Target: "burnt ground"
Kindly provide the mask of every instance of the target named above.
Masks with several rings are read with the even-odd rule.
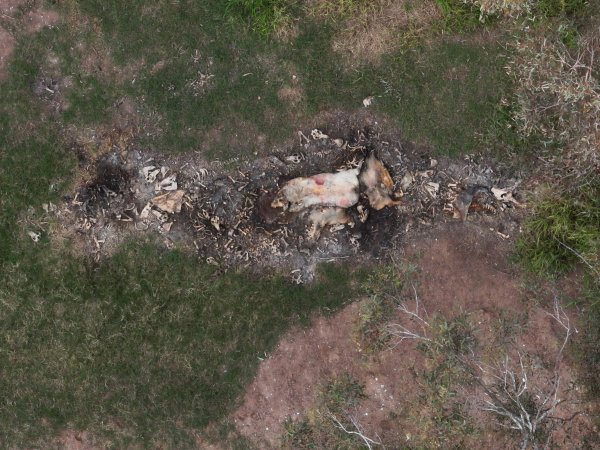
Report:
[[[352,412],[367,436],[378,439],[386,448],[412,447],[447,448],[457,445],[462,448],[506,449],[518,447],[519,437],[501,428],[490,415],[481,411],[482,395],[473,386],[458,389],[450,401],[436,409],[433,392],[444,387],[442,380],[429,381],[439,367],[419,349],[417,341],[392,342],[389,347],[375,354],[364,354],[355,340],[355,330],[360,318],[360,303],[353,303],[332,318],[318,318],[311,328],[291,330],[281,341],[276,350],[265,359],[241,406],[232,416],[238,430],[261,448],[280,448],[285,431],[283,425],[285,420],[300,421],[317,413],[319,393],[324,383],[348,373],[363,385],[365,396]],[[530,298],[521,284],[522,280],[507,258],[512,244],[476,224],[447,223],[414,237],[397,255],[398,261],[415,263],[418,268],[412,279],[425,317],[443,316],[448,320],[466,314],[475,328],[478,356],[489,364],[517,351],[537,360],[535,372],[542,379],[547,375],[564,335],[545,309]],[[556,417],[567,418],[578,412],[590,412],[589,405],[581,405],[581,386],[577,385],[575,369],[567,360],[561,367],[561,395],[567,401],[554,412]],[[587,417],[578,415],[558,430],[551,432],[554,448],[579,448],[586,439],[591,443],[597,438]],[[448,414],[454,404],[464,408],[471,431],[459,435],[440,430],[434,418]],[[398,311],[390,317],[390,323],[402,323],[419,331],[403,312]]]
[[[225,268],[268,269],[290,274],[298,282],[311,282],[318,262],[350,259],[358,263],[385,259],[390,251],[402,247],[412,233],[449,221],[459,221],[454,202],[474,185],[506,189],[517,197],[520,181],[506,177],[489,161],[473,156],[461,161],[432,157],[428,150],[385,134],[376,119],[364,114],[355,116],[339,115],[319,129],[299,131],[297,139],[284,148],[275,150],[271,155],[250,161],[233,160],[209,162],[197,154],[172,156],[156,154],[130,144],[109,146],[104,154],[92,158],[76,145],[72,148],[78,152],[81,185],[53,213],[59,217],[56,235],[72,237],[84,253],[93,253],[97,259],[110,253],[129,237],[143,235],[157,237],[168,247],[177,246],[195,251],[202,260]],[[270,205],[279,188],[289,179],[354,167],[373,151],[389,170],[395,183],[395,190],[403,193],[401,205],[377,210],[371,209],[363,193],[358,205],[348,209],[354,224],[323,229],[317,239],[309,236],[308,210],[290,214]],[[506,239],[517,232],[523,209],[510,202],[497,199],[489,193],[473,200],[467,221],[476,221]],[[174,208],[160,209],[158,196],[176,199]]]

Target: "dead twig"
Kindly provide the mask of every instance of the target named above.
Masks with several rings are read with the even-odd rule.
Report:
[[[332,420],[337,428],[341,430],[345,433],[350,435],[357,436],[361,439],[369,450],[371,450],[373,445],[381,445],[381,442],[376,441],[370,438],[365,435],[363,430],[356,418],[349,415],[349,419],[351,422],[355,430],[352,430],[345,427],[341,421],[336,418],[333,414],[329,413],[329,415]]]

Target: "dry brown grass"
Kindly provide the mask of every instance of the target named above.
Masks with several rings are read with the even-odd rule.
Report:
[[[531,12],[533,6],[536,0],[464,0],[468,3],[472,3],[480,8],[480,18],[482,21],[489,16],[498,15],[506,17],[515,18]]]
[[[600,91],[598,55],[600,51],[600,27],[596,27],[581,38],[575,48],[570,49],[557,38],[549,37],[542,40],[531,38],[516,43],[516,55],[510,67],[519,87],[517,94],[519,106],[516,111],[516,120],[522,134],[527,135],[535,134],[541,136],[544,141],[551,142],[563,147],[565,151],[552,156],[553,168],[563,171],[567,168],[569,175],[584,179],[600,170],[600,129],[597,119],[600,115]]]
[[[406,0],[377,0],[360,9],[346,19],[345,25],[333,40],[333,49],[345,57],[351,65],[366,63],[377,64],[384,54],[395,51],[408,41],[413,40],[429,27],[431,23],[439,17],[440,11],[435,2],[431,0],[416,1]]]

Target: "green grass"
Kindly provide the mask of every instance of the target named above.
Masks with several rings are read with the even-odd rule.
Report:
[[[199,429],[225,418],[235,405],[245,386],[252,378],[260,357],[273,348],[279,337],[292,323],[307,324],[312,314],[334,310],[352,298],[350,278],[347,272],[332,266],[323,267],[319,283],[312,287],[299,287],[280,278],[260,279],[234,272],[217,275],[214,270],[177,251],[162,251],[151,245],[132,244],[99,265],[65,255],[45,256],[48,244],[39,244],[37,249],[17,263],[5,264],[0,282],[2,303],[0,314],[0,392],[4,401],[0,411],[0,432],[6,446],[29,447],[65,428],[92,431],[121,447],[135,443],[147,446],[160,439],[172,448],[191,445],[190,429]],[[109,429],[109,422],[121,424],[115,429]]]
[[[543,275],[558,275],[571,269],[577,264],[582,264],[585,270],[591,269],[597,275],[600,268],[600,206],[600,186],[597,180],[592,180],[590,184],[574,189],[566,195],[558,192],[552,192],[534,204],[534,214],[525,223],[523,233],[517,244],[517,255],[527,269]]]
[[[181,252],[160,250],[150,242],[132,243],[99,265],[69,253],[68,242],[60,249],[45,236],[36,244],[24,233],[36,226],[42,203],[52,201],[59,203],[73,179],[76,156],[69,151],[71,141],[61,133],[65,124],[93,124],[106,120],[103,114],[114,95],[97,88],[107,80],[100,78],[86,78],[80,67],[81,57],[67,50],[68,35],[59,30],[46,30],[38,37],[21,41],[11,67],[11,78],[0,88],[0,397],[0,429],[2,448],[47,448],[51,439],[64,429],[85,430],[117,449],[129,446],[180,448],[193,445],[192,429],[202,429],[209,423],[221,424],[214,438],[220,440],[227,431],[226,416],[236,405],[246,384],[251,380],[262,355],[272,349],[280,335],[292,324],[307,325],[313,314],[331,312],[353,297],[352,277],[345,270],[332,266],[322,266],[319,282],[312,287],[300,287],[278,277],[259,279],[244,273],[230,272],[222,274]],[[59,56],[64,69],[79,83],[70,93],[71,111],[59,118],[48,110],[43,100],[35,97],[32,90],[46,58],[46,46]],[[237,448],[245,448],[242,439]]]
[[[211,158],[248,157],[256,151],[264,151],[292,135],[297,126],[324,111],[340,109],[350,111],[362,108],[362,99],[371,95],[377,97],[373,109],[390,117],[401,129],[407,138],[430,144],[436,153],[455,154],[473,152],[479,145],[479,136],[491,126],[490,116],[503,93],[510,89],[503,72],[503,49],[492,45],[437,42],[388,56],[380,67],[366,66],[350,71],[340,56],[333,53],[331,41],[343,21],[321,21],[297,13],[297,34],[286,42],[266,37],[241,24],[236,17],[266,14],[282,2],[238,0],[227,3],[214,0],[202,2],[134,2],[83,0],[77,4],[96,26],[89,32],[75,20],[30,40],[19,53],[20,58],[31,63],[39,73],[46,54],[51,51],[60,57],[60,71],[76,80],[68,95],[71,107],[62,113],[62,121],[82,126],[109,122],[117,99],[129,96],[144,114],[153,114],[159,118],[161,132],[144,138],[143,143],[166,152],[182,152],[203,148]],[[87,73],[81,65],[82,59],[96,48],[109,50],[117,71],[129,74],[123,78]],[[278,96],[278,90],[295,85],[303,95],[295,107]],[[201,74],[212,76],[199,92],[192,86]],[[71,50],[75,41],[86,45],[83,51]]]

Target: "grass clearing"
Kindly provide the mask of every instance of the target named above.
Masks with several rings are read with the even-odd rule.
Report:
[[[251,7],[258,11],[274,7],[272,2],[246,2],[226,4],[214,0],[200,3],[136,2],[83,0],[76,5],[63,6],[62,12],[76,18],[82,16],[92,25],[87,33],[80,28],[83,19],[68,21],[53,30],[46,30],[21,47],[18,58],[31,65],[34,79],[42,74],[49,54],[59,56],[58,73],[71,78],[72,86],[64,91],[69,104],[61,113],[61,120],[79,126],[92,126],[110,122],[119,100],[125,96],[133,100],[142,115],[152,114],[159,118],[161,132],[140,137],[143,143],[166,152],[201,150],[211,158],[248,157],[255,152],[262,152],[292,135],[298,123],[306,123],[320,113],[337,109],[354,110],[360,108],[365,97],[375,96],[374,110],[387,116],[397,123],[407,138],[429,144],[440,154],[470,153],[479,148],[479,137],[491,126],[490,115],[503,93],[511,89],[504,77],[502,48],[492,45],[440,42],[388,55],[379,66],[363,66],[349,70],[335,52],[332,43],[339,23],[302,16],[296,23],[297,33],[285,43],[264,37],[232,19],[233,9]],[[118,75],[110,77],[89,69],[85,59],[89,53],[106,54]],[[73,42],[80,42],[84,50],[73,49]]]
[[[132,244],[98,266],[70,256],[45,255],[45,244],[40,243],[38,248],[18,263],[5,263],[2,275],[2,324],[0,328],[2,372],[0,387],[5,402],[0,411],[4,444],[21,448],[45,441],[63,429],[87,430],[119,447],[140,443],[147,446],[162,440],[170,448],[192,445],[192,432],[224,419],[258,366],[260,356],[272,348],[281,334],[293,323],[307,324],[312,314],[333,311],[353,297],[351,277],[345,270],[332,266],[323,266],[319,282],[313,287],[300,287],[280,278],[258,279],[242,273],[219,273],[178,251],[162,251],[150,244]]]

